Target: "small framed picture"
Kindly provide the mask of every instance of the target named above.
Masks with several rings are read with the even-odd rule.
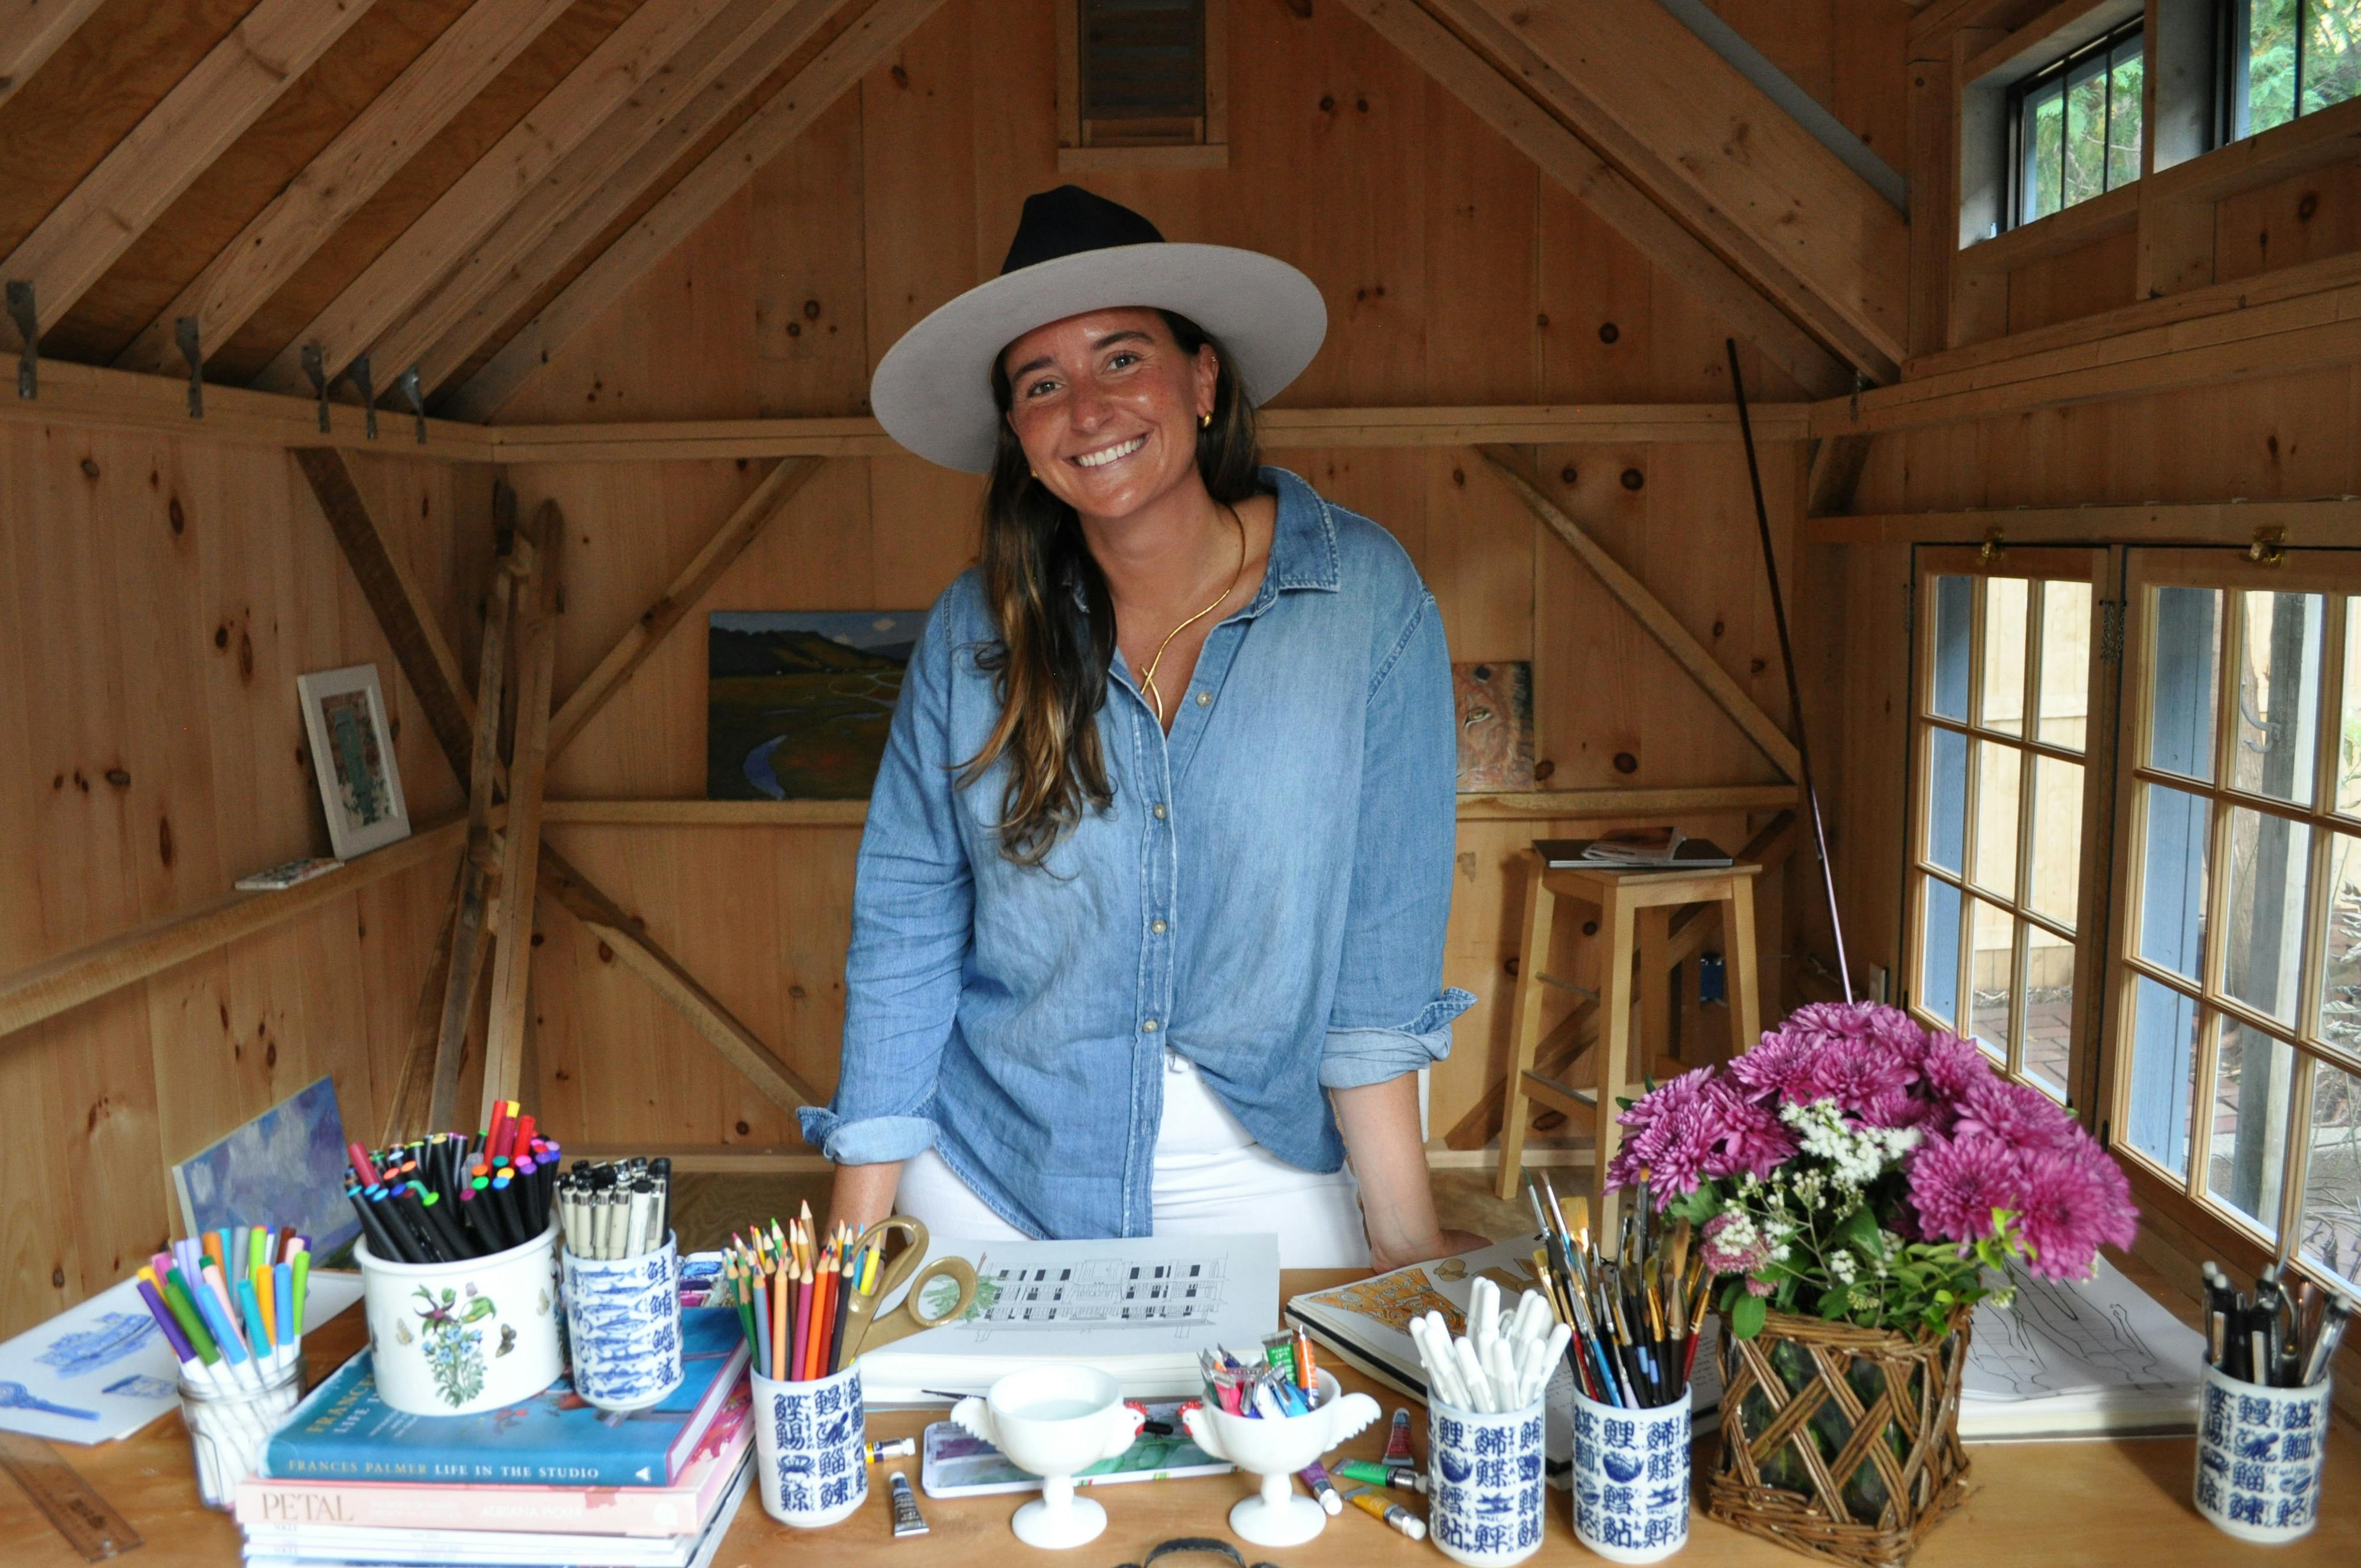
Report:
[[[335,857],[347,860],[408,837],[411,829],[378,674],[372,663],[298,676],[305,726]]]

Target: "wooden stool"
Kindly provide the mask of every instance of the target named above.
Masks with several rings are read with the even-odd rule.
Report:
[[[1645,1075],[1661,1080],[1689,1067],[1669,1056],[1673,1006],[1669,950],[1673,916],[1686,905],[1719,904],[1734,1053],[1751,1047],[1761,1034],[1752,889],[1760,864],[1694,870],[1620,870],[1600,866],[1548,869],[1536,850],[1523,850],[1530,876],[1512,1014],[1512,1045],[1500,1145],[1499,1196],[1514,1200],[1532,1101],[1591,1128],[1596,1145],[1589,1186],[1594,1234],[1612,1238],[1617,1217],[1605,1189],[1606,1171],[1620,1139],[1615,1099],[1639,1093]],[[1579,1088],[1532,1070],[1542,1032],[1540,988],[1550,983],[1596,1000],[1599,1010],[1598,1037],[1586,1087]],[[1570,899],[1598,910],[1602,952],[1598,992],[1545,972],[1560,899]],[[1641,1016],[1638,1041],[1633,1041],[1631,1019],[1635,952]]]

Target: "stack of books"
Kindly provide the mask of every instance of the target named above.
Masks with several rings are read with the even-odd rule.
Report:
[[[240,1486],[236,1507],[248,1563],[272,1568],[344,1564],[547,1565],[551,1568],[702,1568],[712,1561],[748,1487],[752,1439],[745,1371],[750,1355],[734,1310],[694,1308],[682,1312],[685,1379],[670,1397],[646,1410],[608,1415],[584,1403],[565,1379],[520,1404],[467,1417],[423,1418],[390,1409],[379,1397],[366,1350],[317,1387],[269,1442],[263,1474]]]

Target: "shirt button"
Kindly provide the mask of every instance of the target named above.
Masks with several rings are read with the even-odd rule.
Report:
[[[1151,929],[1154,934],[1164,935],[1167,929],[1167,922],[1159,917],[1152,922]]]
[[[1152,809],[1152,814],[1159,820],[1166,819],[1168,814],[1166,806],[1162,803],[1157,803]]]
[[[1145,1021],[1142,1026],[1144,1031],[1148,1033],[1154,1033],[1159,1028],[1157,1019],[1151,1018]]]
[[[1197,706],[1202,707],[1209,706],[1212,700],[1210,693],[1201,690],[1196,695],[1195,699]]]

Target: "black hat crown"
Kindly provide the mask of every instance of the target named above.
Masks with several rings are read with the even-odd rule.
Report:
[[[1001,269],[1002,275],[1071,254],[1124,246],[1163,243],[1163,236],[1151,221],[1127,207],[1071,183],[1027,197],[1016,233]]]

